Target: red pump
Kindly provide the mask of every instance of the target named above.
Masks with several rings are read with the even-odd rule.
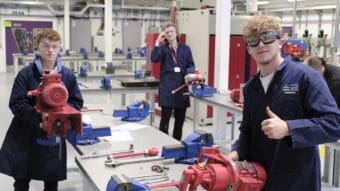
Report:
[[[80,111],[79,111],[68,105],[67,101],[69,96],[68,92],[65,86],[61,80],[61,74],[47,74],[37,89],[28,92],[28,96],[36,96],[36,105],[35,107],[38,112],[42,114],[43,118],[42,124],[42,128],[47,132],[47,137],[51,137],[55,135],[65,137],[69,128],[73,128],[82,136],[82,117]]]
[[[234,191],[259,191],[263,189],[266,181],[267,177],[265,170],[259,163],[251,162],[245,162],[239,161],[235,162],[231,161],[222,154],[217,148],[209,147],[203,147],[201,151],[200,155],[196,164],[191,166],[183,172],[182,178],[178,188],[182,191],[187,190],[188,185],[190,191],[195,191],[200,184],[205,190],[212,191],[223,191],[227,190]],[[204,158],[206,158],[206,162],[202,162]]]

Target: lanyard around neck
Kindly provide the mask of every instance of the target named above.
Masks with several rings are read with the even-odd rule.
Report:
[[[170,47],[172,57],[175,64],[177,64],[177,58],[176,60],[177,56],[177,48],[174,48]]]

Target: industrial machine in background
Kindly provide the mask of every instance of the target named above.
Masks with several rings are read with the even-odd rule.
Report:
[[[82,135],[83,131],[82,126],[82,116],[81,112],[68,105],[67,101],[69,96],[68,91],[64,85],[61,80],[61,74],[46,74],[41,83],[37,89],[28,92],[28,96],[36,96],[36,103],[35,108],[42,116],[42,124],[41,128],[45,131],[47,135],[46,138],[41,138],[37,139],[37,143],[43,145],[48,145],[50,146],[59,144],[59,157],[61,157],[61,153],[62,145],[61,138],[66,137],[68,132],[71,128],[74,129],[77,134]]]
[[[297,61],[299,62],[304,60],[302,59],[309,55],[308,51],[308,47],[307,43],[303,40],[297,39],[286,39],[288,40],[284,40],[283,45],[282,43],[281,54],[284,59],[287,56],[291,56],[293,60]]]

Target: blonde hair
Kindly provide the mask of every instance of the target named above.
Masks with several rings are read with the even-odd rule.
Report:
[[[59,33],[56,31],[52,29],[46,29],[42,30],[39,34],[38,32],[37,39],[37,44],[40,44],[42,39],[45,38],[49,39],[47,40],[56,41],[61,41],[61,37]]]
[[[275,31],[276,34],[281,36],[281,27],[279,22],[275,17],[267,15],[264,15],[260,16],[255,16],[248,20],[245,25],[243,29],[243,35],[246,37],[251,37],[258,36],[263,32],[270,29]]]

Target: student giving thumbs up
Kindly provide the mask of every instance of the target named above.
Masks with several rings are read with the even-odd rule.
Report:
[[[284,121],[274,113],[271,110],[267,105],[266,110],[266,112],[269,118],[262,121],[261,125],[261,129],[268,138],[273,139],[280,139],[286,136],[288,136],[290,135],[290,131],[286,122]]]

